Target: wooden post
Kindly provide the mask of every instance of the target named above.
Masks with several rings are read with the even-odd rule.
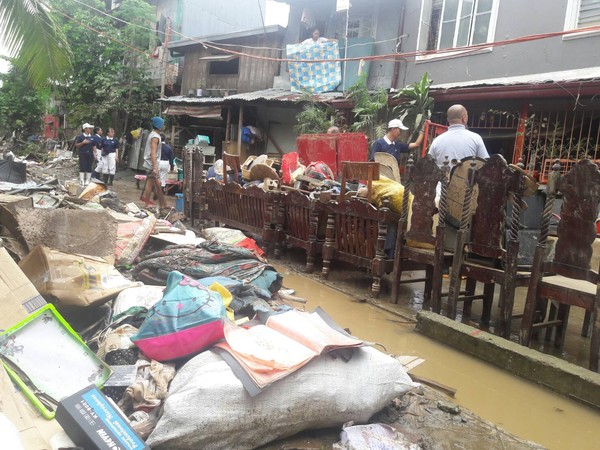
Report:
[[[227,107],[227,117],[226,122],[225,137],[225,141],[226,143],[229,142],[230,138],[231,117],[231,107]]]
[[[238,128],[237,145],[238,151],[238,155],[241,155],[242,142],[242,138],[243,116],[243,104],[240,103],[239,109]]]
[[[163,45],[163,51],[161,67],[161,98],[164,98],[166,77],[166,73],[168,68],[168,50],[169,46],[170,30],[171,24],[170,17],[167,17],[165,27],[165,41]]]
[[[521,106],[519,114],[519,120],[516,135],[512,161],[513,164],[518,164],[519,160],[522,156],[525,139],[525,135],[527,122],[528,110],[528,103],[524,102]]]

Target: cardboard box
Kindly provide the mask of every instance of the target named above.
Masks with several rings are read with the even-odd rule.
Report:
[[[0,329],[7,329],[25,319],[28,315],[42,307],[47,303],[44,299],[4,248],[0,247]]]
[[[63,428],[71,440],[77,445],[89,450],[112,450],[116,449],[129,450],[151,450],[141,438],[135,433],[122,413],[96,386],[90,386],[64,399],[59,404],[55,418]]]
[[[19,266],[42,296],[62,306],[87,306],[104,303],[115,297],[123,290],[138,284],[123,277],[114,266],[102,258],[87,255],[69,254],[42,246],[36,246],[26,257],[20,261]]]
[[[33,208],[33,201],[32,197],[26,196],[16,195],[12,195],[4,194],[0,193],[0,205],[7,207],[13,210],[15,207],[26,208]]]

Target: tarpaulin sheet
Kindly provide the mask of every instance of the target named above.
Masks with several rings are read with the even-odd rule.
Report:
[[[10,160],[0,160],[0,181],[18,184],[25,183],[27,178],[26,173],[26,163],[17,162]]]
[[[295,61],[289,63],[290,78],[292,92],[300,92],[305,90],[313,93],[317,93],[333,91],[341,82],[341,71],[339,59],[339,55],[338,42],[332,42],[300,44],[287,45],[287,54],[288,58]],[[332,60],[321,62],[299,62],[302,60]]]

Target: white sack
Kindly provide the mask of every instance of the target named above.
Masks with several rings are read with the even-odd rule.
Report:
[[[327,355],[319,357],[295,373],[275,383],[253,399],[249,396],[238,379],[221,357],[210,351],[204,352],[192,359],[179,370],[172,382],[162,416],[146,443],[154,449],[204,449],[251,449],[278,439],[293,435],[303,430],[340,426],[349,421],[364,423],[376,412],[381,410],[394,398],[416,387],[398,361],[372,348],[364,347],[356,350],[349,363],[340,358],[334,359]]]
[[[133,307],[143,307],[149,309],[162,299],[164,288],[164,286],[158,286],[142,285],[140,286],[128,288],[119,293],[113,305],[113,313],[115,316],[124,312]]]

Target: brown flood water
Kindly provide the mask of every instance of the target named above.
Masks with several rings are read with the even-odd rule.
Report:
[[[587,407],[551,392],[421,335],[414,331],[414,325],[397,323],[403,319],[367,303],[358,302],[342,292],[319,283],[312,279],[278,268],[284,276],[284,287],[295,289],[297,296],[307,299],[306,311],[311,311],[320,306],[342,327],[349,328],[354,335],[364,340],[382,344],[389,354],[418,356],[427,360],[411,372],[458,389],[453,401],[519,437],[536,442],[550,449],[600,449],[600,412]]]

